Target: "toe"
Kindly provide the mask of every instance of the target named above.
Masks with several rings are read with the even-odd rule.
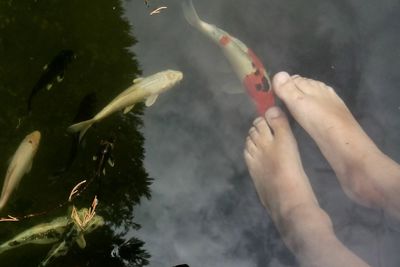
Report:
[[[257,148],[253,141],[252,141],[250,137],[247,137],[246,142],[245,152],[246,150],[250,156],[255,157],[257,152]]]
[[[259,117],[254,120],[253,124],[258,133],[261,137],[262,138],[266,138],[270,139],[272,138],[272,134],[267,122],[264,117]]]
[[[300,76],[295,76],[297,77],[292,77],[293,81],[297,88],[305,94],[313,95],[317,93],[320,93],[322,88],[326,85],[324,83],[311,79],[302,77]]]
[[[311,86],[311,80],[307,78],[300,76],[295,76],[297,77],[292,77],[292,80],[295,85],[298,89],[304,93],[306,93],[307,89]]]
[[[244,148],[244,157],[247,165],[250,167],[251,162],[255,159],[253,157],[246,148],[245,150]]]
[[[293,80],[289,75],[288,73],[284,72],[279,72],[274,76],[273,81],[273,89],[277,96],[281,99],[287,104],[290,105],[292,101],[293,101],[300,98],[304,95],[299,89],[293,81]]]
[[[256,129],[255,127],[251,127],[249,131],[249,136],[254,143],[256,143],[259,138],[259,133]]]
[[[275,138],[276,137],[283,134],[291,133],[291,131],[288,120],[284,112],[278,107],[273,107],[269,109],[268,109],[265,115],[266,118],[269,125],[272,129],[274,133]]]

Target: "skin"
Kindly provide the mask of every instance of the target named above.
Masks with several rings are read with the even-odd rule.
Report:
[[[302,166],[296,141],[290,128],[285,114],[277,107],[271,107],[264,116],[257,118],[249,132],[244,153],[245,160],[261,201],[269,213],[281,234],[285,243],[294,253],[302,266],[324,266],[328,267],[345,266],[369,266],[346,248],[335,236],[330,218],[320,207]],[[284,103],[297,122],[306,130],[315,141],[335,172],[343,189],[349,197],[361,205],[383,209],[398,218],[399,208],[395,203],[399,203],[400,166],[382,153],[365,133],[345,105],[332,88],[320,82],[298,76],[290,76],[282,71],[273,78],[273,90]]]

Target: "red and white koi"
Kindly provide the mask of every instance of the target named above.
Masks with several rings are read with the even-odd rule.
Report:
[[[264,114],[268,108],[274,105],[275,101],[273,92],[271,88],[271,82],[265,68],[260,60],[251,49],[250,49],[242,42],[228,33],[219,28],[214,25],[208,24],[200,19],[195,9],[191,0],[183,0],[182,5],[186,20],[194,27],[210,38],[213,41],[220,47],[234,69],[235,72],[246,89],[247,92],[255,104],[260,115]]]

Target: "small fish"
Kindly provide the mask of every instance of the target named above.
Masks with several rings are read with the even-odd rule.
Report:
[[[18,185],[23,175],[31,170],[33,159],[38,149],[40,141],[41,135],[39,131],[34,131],[25,137],[14,154],[12,158],[5,177],[3,185],[2,192],[0,198],[0,210],[2,210],[6,204],[10,196],[14,190]]]
[[[246,89],[248,94],[256,105],[259,114],[264,114],[269,107],[273,106],[275,102],[270,80],[265,68],[262,63],[252,50],[247,47],[244,43],[214,25],[208,24],[200,19],[195,9],[191,0],[183,0],[182,5],[186,20],[194,27],[207,36],[219,46],[234,69],[235,72]]]
[[[31,92],[28,99],[28,112],[32,112],[32,104],[33,98],[38,92],[44,88],[50,90],[52,86],[55,81],[60,82],[64,79],[64,74],[67,67],[70,62],[76,57],[74,52],[71,50],[62,50],[54,57],[50,63],[44,66],[42,75],[36,83]]]
[[[71,125],[68,129],[69,132],[80,132],[80,141],[91,125],[120,110],[124,109],[124,113],[128,113],[133,108],[136,103],[145,101],[146,106],[150,106],[154,104],[159,94],[171,88],[183,79],[183,75],[181,72],[172,70],[166,70],[144,78],[138,78],[133,81],[133,85],[121,93],[116,97],[96,115],[92,119]]]
[[[95,176],[100,176],[102,172],[103,174],[104,176],[105,174],[105,167],[107,162],[111,167],[114,167],[114,159],[112,154],[114,147],[114,140],[113,138],[109,138],[107,139],[103,139],[100,141],[100,145],[97,154],[92,159],[96,161]]]
[[[0,245],[0,254],[6,251],[28,244],[52,244],[58,242],[60,242],[53,247],[46,258],[42,263],[43,267],[52,259],[58,256],[65,255],[73,244],[75,242],[82,248],[84,248],[86,243],[83,234],[89,233],[101,226],[104,226],[104,220],[101,216],[95,215],[88,223],[84,229],[80,228],[69,216],[58,217],[50,222],[37,225],[19,234],[15,237],[7,241]],[[86,207],[78,211],[80,216],[84,216],[88,211]]]
[[[96,93],[88,93],[82,100],[79,105],[78,111],[72,122],[74,123],[91,118],[95,114],[94,112],[97,100]],[[72,165],[78,153],[80,144],[79,137],[79,133],[75,133],[71,135],[71,143],[69,152],[67,160],[63,168],[54,172],[54,175],[57,176],[68,171]]]

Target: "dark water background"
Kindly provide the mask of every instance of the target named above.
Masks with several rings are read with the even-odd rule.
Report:
[[[182,15],[178,0],[164,1],[150,1],[151,8],[166,4],[169,8],[156,16],[148,16],[149,11],[141,0],[61,1],[24,1],[0,0],[0,123],[2,131],[0,138],[2,170],[6,172],[8,160],[26,134],[36,129],[42,131],[42,141],[30,174],[26,175],[1,216],[9,214],[24,214],[49,208],[67,198],[70,190],[76,183],[91,175],[94,167],[92,159],[102,138],[112,136],[116,138],[114,154],[116,166],[108,169],[99,186],[95,183],[75,204],[80,207],[89,206],[95,193],[99,195],[98,214],[106,219],[107,225],[86,236],[87,248],[82,251],[75,245],[68,255],[54,262],[53,266],[124,266],[122,259],[112,258],[111,251],[125,239],[136,238],[137,250],[131,249],[126,257],[131,259],[130,266],[145,266],[149,257],[149,266],[170,266],[181,263],[199,266],[296,266],[295,260],[282,243],[274,227],[259,203],[242,158],[245,136],[256,114],[246,95],[225,94],[230,88],[241,86],[219,49],[188,25]],[[399,2],[390,0],[380,1],[337,0],[333,1],[221,0],[217,1],[193,1],[204,21],[214,23],[243,41],[257,53],[272,74],[282,70],[322,80],[334,87],[369,134],[383,151],[400,162],[399,77]],[[399,233],[390,225],[381,212],[364,209],[353,203],[343,194],[333,173],[313,142],[297,124],[292,124],[301,152],[304,166],[322,206],[331,216],[337,235],[347,246],[373,266],[399,266]],[[57,178],[51,176],[53,172],[63,166],[68,154],[70,139],[65,130],[71,123],[84,96],[96,92],[98,111],[143,71],[144,76],[166,69],[177,69],[185,73],[181,85],[160,97],[152,107],[145,110],[140,105],[127,115],[115,114],[89,130],[85,143],[69,172]],[[43,90],[34,99],[32,116],[26,117],[26,103],[31,89],[40,76],[43,66],[62,49],[73,49],[78,57],[69,65],[62,83],[54,85],[50,91]],[[51,245],[28,245],[0,255],[0,266],[36,266],[46,255]],[[0,241],[7,240],[28,227],[68,213],[65,207],[45,216],[17,223],[3,223],[0,227]],[[135,257],[144,261],[135,264]]]

